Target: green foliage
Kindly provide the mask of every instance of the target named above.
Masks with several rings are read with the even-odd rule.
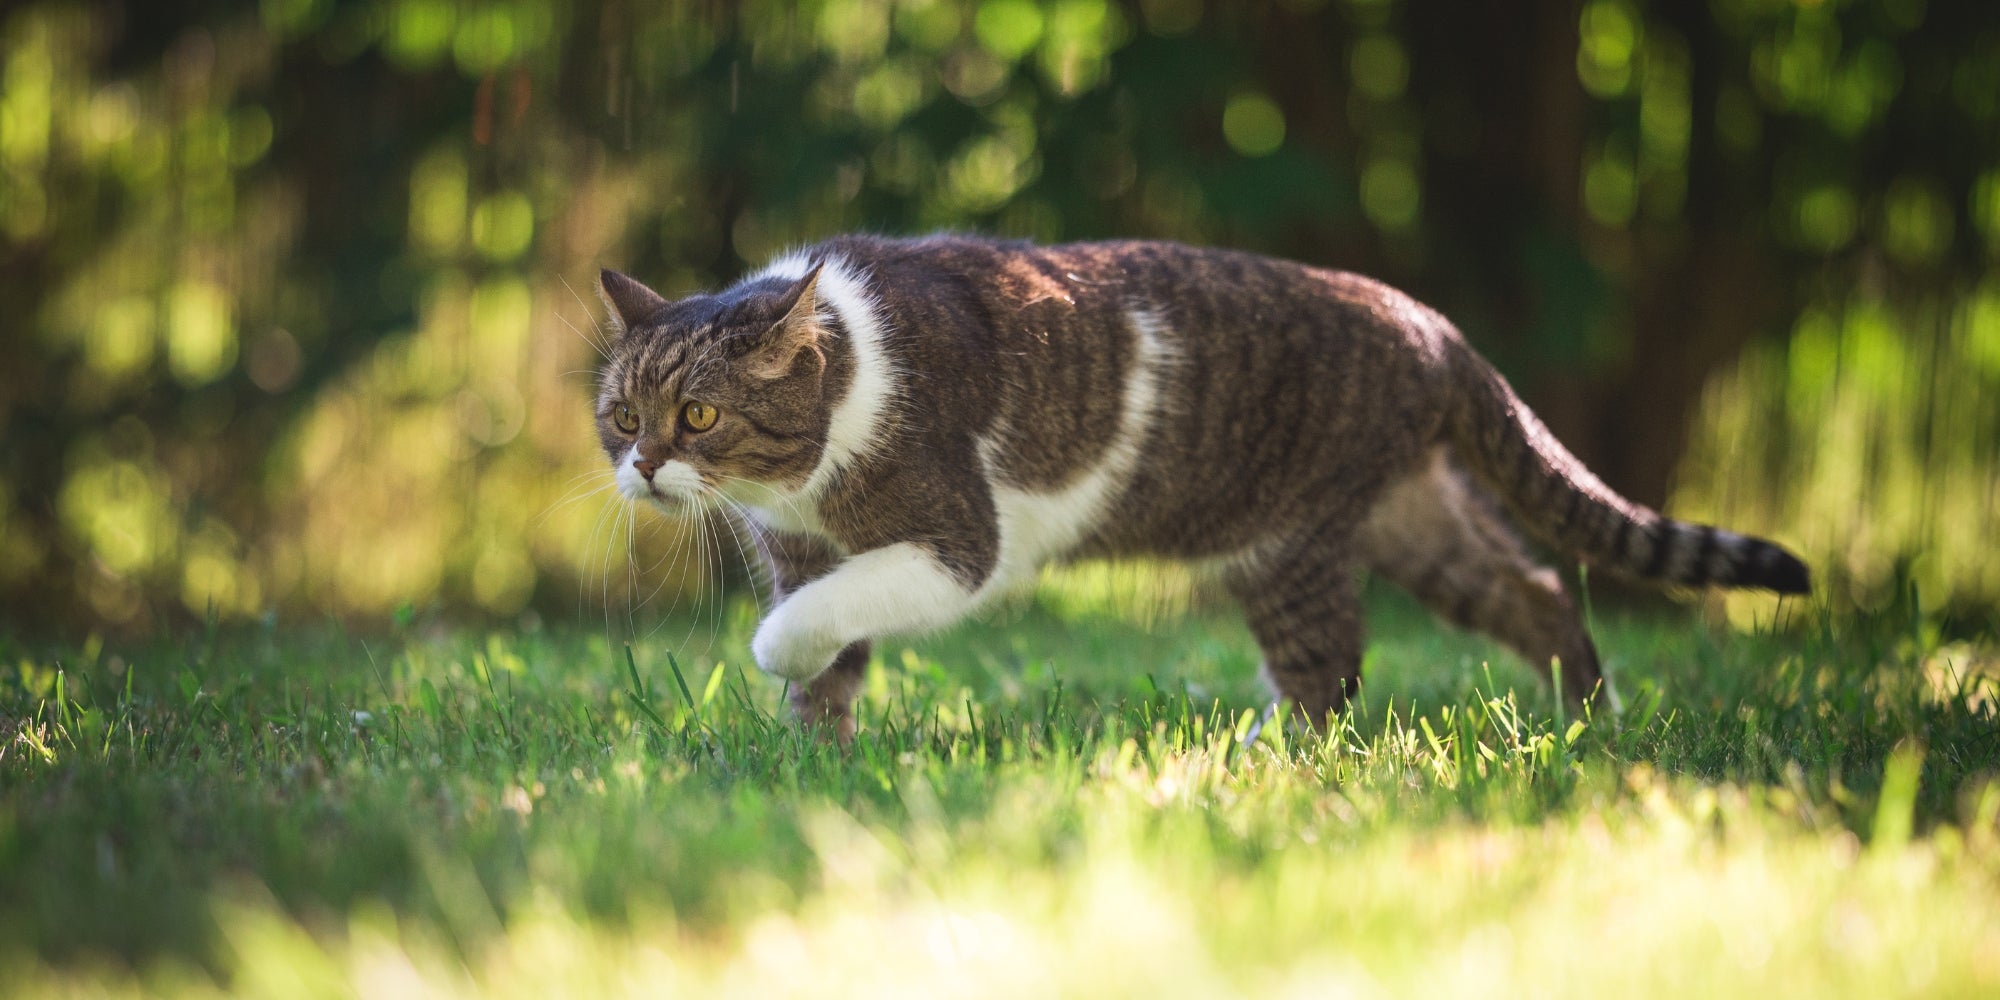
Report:
[[[222,626],[154,644],[31,645],[1,639],[0,761],[0,974],[22,992],[374,992],[390,977],[423,993],[641,992],[880,991],[1124,995],[1203,982],[1231,995],[1280,988],[1470,989],[1630,995],[1991,991],[2000,932],[1995,648],[1947,644],[1911,622],[1817,622],[1801,640],[1713,636],[1681,624],[1617,620],[1602,631],[1611,669],[1630,703],[1622,718],[1565,719],[1518,663],[1483,664],[1480,644],[1439,632],[1410,607],[1382,603],[1364,700],[1324,739],[1258,720],[1250,651],[1237,626],[1199,616],[1135,625],[1028,609],[1005,626],[977,624],[909,650],[887,648],[864,693],[862,737],[840,754],[778,718],[779,685],[738,667],[748,617],[716,639],[725,659],[685,658],[659,640],[625,647],[592,633],[435,631],[389,641]]]
[[[679,293],[729,279],[783,246],[845,230],[957,227],[1041,238],[1157,236],[1242,246],[1380,274],[1444,308],[1512,374],[1564,438],[1619,488],[1662,502],[1688,426],[1699,442],[1752,438],[1742,450],[1704,445],[1682,474],[1688,503],[1801,542],[1870,600],[1903,564],[1931,591],[1990,608],[2000,584],[1939,554],[1941,536],[1989,544],[1996,447],[1980,407],[1917,402],[1934,374],[1960,396],[1996,394],[1987,316],[2000,240],[2000,7],[1901,0],[1676,4],[1605,0],[1518,17],[1425,18],[1401,2],[1206,4],[1193,0],[909,0],[571,5],[544,0],[278,0],[242,6],[36,0],[0,14],[0,295],[11,315],[0,371],[0,589],[10,621],[121,626],[298,611],[372,617],[409,603],[498,617],[642,597],[661,581],[610,571],[618,548],[675,568],[666,596],[689,596],[726,575],[692,531],[638,531],[592,498],[599,466],[581,405],[598,331],[587,285],[609,263]],[[1865,312],[1897,350],[1867,354],[1832,394],[1810,385],[1815,318]],[[1837,517],[1799,485],[1826,469],[1876,485]],[[1854,460],[1858,431],[1821,432],[1838,413],[1877,413],[1888,428]],[[1784,481],[1760,481],[1757,450],[1801,457]],[[1898,492],[1914,470],[1925,498],[1912,522]],[[1778,408],[1803,414],[1783,423],[1745,417]]]

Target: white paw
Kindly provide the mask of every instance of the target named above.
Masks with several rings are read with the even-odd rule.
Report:
[[[790,601],[774,609],[759,626],[751,643],[751,650],[760,669],[769,674],[799,683],[812,679],[828,668],[843,644],[803,621]]]

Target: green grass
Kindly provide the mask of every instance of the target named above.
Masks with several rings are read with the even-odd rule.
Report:
[[[1628,703],[1624,719],[1565,719],[1524,667],[1390,599],[1377,602],[1364,702],[1324,741],[1274,725],[1239,743],[1261,700],[1249,640],[1231,620],[1198,613],[1149,626],[1060,593],[930,641],[882,649],[864,700],[863,735],[845,756],[804,739],[782,722],[779,685],[739,666],[753,611],[738,606],[713,641],[671,625],[627,649],[600,628],[486,632],[417,625],[364,639],[326,629],[224,629],[140,645],[0,643],[0,991],[21,994],[824,995],[1004,996],[1543,994],[1560,996],[1991,995],[2000,988],[2000,740],[1991,637],[1945,644],[1919,621],[1826,619],[1781,635],[1719,635],[1687,618],[1602,621],[1598,637]]]

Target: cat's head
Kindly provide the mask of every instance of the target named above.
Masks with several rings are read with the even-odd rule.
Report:
[[[820,342],[825,333],[816,267],[799,279],[767,277],[745,282],[720,293],[669,301],[634,279],[609,269],[601,273],[599,292],[608,309],[614,336],[599,381],[596,410],[598,431],[622,494],[679,513],[708,507],[721,495],[750,500],[788,497],[804,486],[824,452],[829,415],[824,389],[827,359]]]

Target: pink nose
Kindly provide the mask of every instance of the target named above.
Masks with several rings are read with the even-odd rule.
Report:
[[[634,460],[634,466],[646,480],[650,482],[659,467],[660,463],[640,457]]]

